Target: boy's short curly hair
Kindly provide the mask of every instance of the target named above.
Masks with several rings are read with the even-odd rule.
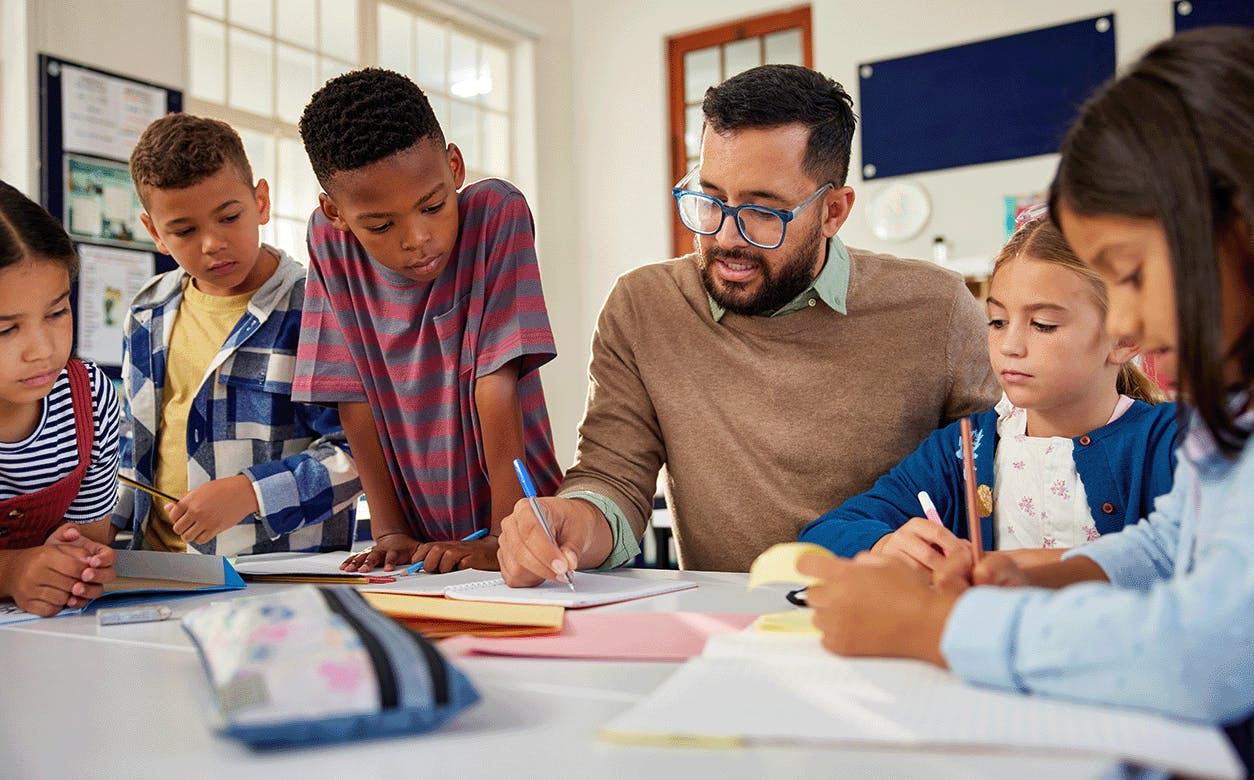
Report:
[[[325,191],[331,177],[338,172],[356,169],[410,148],[422,140],[431,139],[443,146],[445,142],[442,130],[426,95],[411,79],[397,72],[371,67],[350,72],[329,81],[313,95],[299,122],[300,133],[314,172]]]
[[[225,165],[231,165],[249,187],[253,186],[253,174],[240,135],[228,124],[219,120],[182,113],[172,113],[154,121],[144,130],[129,158],[131,175],[141,201],[147,206],[147,193],[153,189],[181,189],[192,186],[217,173]]]

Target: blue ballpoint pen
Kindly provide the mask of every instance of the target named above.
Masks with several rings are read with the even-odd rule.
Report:
[[[525,465],[521,459],[514,459],[513,464],[517,477],[533,511],[543,529],[555,546],[557,546],[556,540],[538,503],[536,489],[531,477]],[[568,570],[565,574],[566,581],[572,591],[575,590],[572,573]]]
[[[489,529],[485,528],[474,532],[464,538],[460,541],[472,541],[484,538],[488,535]],[[404,575],[412,575],[423,569],[425,561],[420,561],[405,568]]]

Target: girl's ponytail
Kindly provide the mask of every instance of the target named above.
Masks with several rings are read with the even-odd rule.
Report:
[[[1131,360],[1120,366],[1116,384],[1117,392],[1137,400],[1143,401],[1152,405],[1169,400],[1163,390]]]

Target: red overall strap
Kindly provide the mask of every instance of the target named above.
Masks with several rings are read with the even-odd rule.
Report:
[[[77,441],[78,463],[72,471],[51,485],[31,493],[23,494],[0,502],[0,549],[17,549],[36,546],[43,543],[50,533],[64,522],[65,515],[78,494],[90,463],[90,457],[94,439],[94,411],[89,377],[83,362],[72,358],[66,365],[73,406]]]

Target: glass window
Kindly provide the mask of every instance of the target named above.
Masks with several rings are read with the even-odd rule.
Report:
[[[229,0],[229,16],[228,20],[232,25],[245,27],[266,35],[270,34],[273,28],[272,7],[270,2],[260,2],[256,0]]]
[[[190,90],[192,94],[207,100],[218,102],[225,102],[226,46],[226,29],[223,24],[196,17],[190,17],[189,28]]]
[[[491,176],[510,177],[513,173],[513,158],[515,125],[513,119],[513,54],[509,45],[447,20],[430,18],[398,5],[381,3],[378,7],[376,38],[379,62],[409,75],[426,93],[447,140],[461,148],[468,170],[468,180]]]
[[[273,115],[273,74],[274,60],[272,52],[272,39],[232,27],[229,32],[229,102],[233,107],[258,114]]]
[[[270,183],[272,210],[270,223],[262,228],[262,239],[279,246],[305,262],[305,224],[318,203],[320,189],[301,144],[297,123],[313,92],[329,79],[371,63],[405,73],[422,86],[447,137],[464,151],[471,181],[487,175],[509,177],[514,173],[514,68],[513,43],[445,18],[426,15],[412,5],[378,0],[187,0],[189,86],[186,107],[189,112],[225,120],[240,132],[256,176]],[[374,29],[362,30],[361,19],[376,19]],[[363,54],[374,51],[372,63]]]

